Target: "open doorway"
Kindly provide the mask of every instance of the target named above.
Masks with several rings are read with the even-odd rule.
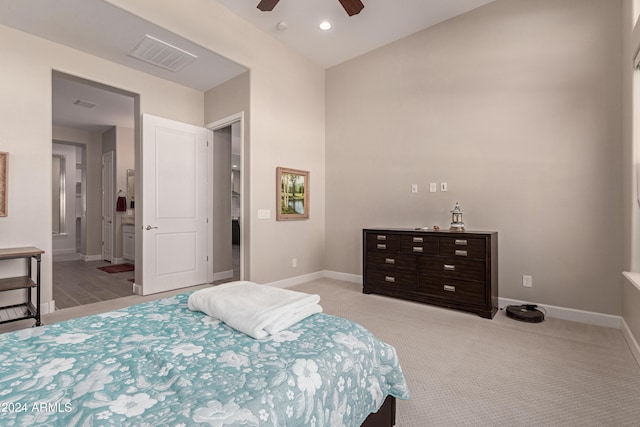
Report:
[[[52,94],[53,174],[52,202],[53,236],[53,297],[57,310],[132,295],[135,259],[132,253],[125,251],[128,227],[134,230],[135,188],[130,186],[135,172],[136,117],[139,103],[138,95],[55,71],[52,74]]]
[[[213,281],[226,280],[244,280],[244,240],[246,227],[244,222],[243,189],[245,171],[243,167],[243,114],[239,113],[209,125],[213,131],[214,137],[212,154],[213,158],[213,197],[212,210],[213,224],[212,229]]]

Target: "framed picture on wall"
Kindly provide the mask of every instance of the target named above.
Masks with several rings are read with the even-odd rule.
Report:
[[[303,220],[309,218],[309,199],[310,191],[309,172],[305,171],[281,167],[277,167],[276,179],[277,193],[277,212],[276,219],[280,221],[283,220]]]
[[[0,152],[0,217],[6,217],[8,214],[8,157],[9,153],[5,152]]]

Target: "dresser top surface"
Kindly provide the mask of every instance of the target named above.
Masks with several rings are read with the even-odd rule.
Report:
[[[435,230],[431,228],[427,229],[421,228],[393,228],[376,227],[372,228],[366,228],[362,231],[369,232],[394,232],[413,233],[436,234],[443,234],[455,236],[474,235],[497,235],[497,231],[486,231],[476,230],[454,231],[445,229]]]

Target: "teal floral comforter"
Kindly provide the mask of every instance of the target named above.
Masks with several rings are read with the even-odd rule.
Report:
[[[387,394],[403,399],[410,398],[394,347],[378,340],[362,327],[348,320],[324,314],[316,314],[277,334],[261,340],[255,340],[206,315],[187,310],[188,293],[173,297],[137,305],[121,310],[36,328],[0,335],[0,426],[193,426],[359,426],[370,413],[378,410]]]

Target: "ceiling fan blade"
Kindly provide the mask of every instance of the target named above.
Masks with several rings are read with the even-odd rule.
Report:
[[[272,11],[279,1],[280,0],[261,0],[257,7],[259,10],[264,11]]]
[[[339,1],[342,5],[349,16],[352,16],[358,14],[364,8],[364,4],[359,0],[339,0]]]

